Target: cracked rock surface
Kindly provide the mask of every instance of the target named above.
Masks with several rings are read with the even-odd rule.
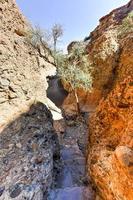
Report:
[[[50,112],[44,104],[40,103],[31,106],[28,112],[23,114],[18,118],[6,127],[1,134],[0,141],[0,200],[26,200],[44,200],[46,191],[52,182],[53,170],[53,157],[56,157],[59,153],[58,145],[58,141],[55,133],[53,127],[52,116]]]

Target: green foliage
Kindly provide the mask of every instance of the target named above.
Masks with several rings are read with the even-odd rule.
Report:
[[[80,42],[74,45],[69,55],[64,55],[60,53],[56,54],[55,58],[58,71],[58,74],[62,79],[63,80],[71,85],[72,89],[81,88],[85,89],[86,90],[91,90],[92,86],[92,76],[91,74],[92,70],[92,66],[90,62],[89,64],[89,60],[87,55],[85,52],[85,44]]]
[[[26,38],[29,43],[36,48],[41,45],[42,45],[48,48],[49,46],[50,48],[50,44],[49,42],[51,37],[49,32],[47,30],[43,30],[39,27],[41,26],[37,26],[33,27],[31,25],[27,34],[27,38]]]
[[[118,32],[119,32],[119,36],[121,37],[128,33],[133,32],[133,11],[131,11],[127,16],[124,20],[123,18],[122,24],[119,29]]]

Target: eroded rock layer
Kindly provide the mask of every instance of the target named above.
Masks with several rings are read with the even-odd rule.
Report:
[[[13,199],[19,200],[26,199],[42,200],[45,199],[45,193],[51,184],[53,176],[53,158],[57,149],[55,148],[57,139],[54,133],[51,114],[44,104],[50,105],[49,104],[46,94],[46,90],[48,86],[46,79],[46,76],[54,75],[56,71],[54,64],[53,58],[47,48],[38,47],[38,49],[33,46],[29,41],[29,26],[26,20],[20,12],[16,5],[15,0],[1,0],[0,3],[0,200]],[[50,102],[51,106],[56,110],[55,106]]]
[[[88,171],[89,171],[97,189],[98,193],[102,199],[109,200],[133,200],[133,140],[132,142],[133,135],[133,59],[133,32],[126,29],[125,33],[120,36],[118,32],[120,29],[124,19],[129,15],[133,9],[133,1],[131,1],[126,5],[111,12],[111,13],[100,20],[100,25],[91,34],[91,40],[88,46],[89,57],[96,62],[95,69],[98,73],[95,73],[94,87],[101,91],[103,97],[97,107],[95,112],[90,117],[90,121],[89,125],[90,129],[90,143],[88,163]]]
[[[48,85],[46,80],[46,76],[50,75],[55,74],[55,68],[53,64],[53,59],[48,50],[49,49],[42,49],[40,46],[40,52],[32,46],[28,40],[29,28],[28,24],[26,20],[20,12],[16,5],[15,0],[2,0],[0,3],[0,114],[1,112],[0,121],[0,127],[4,126],[8,121],[13,120],[13,117],[17,115],[19,111],[22,112],[26,105],[32,103],[34,100],[44,102],[46,101],[46,90]]]
[[[90,168],[92,176],[101,194],[106,200],[119,199],[119,198],[124,199],[131,200],[133,195],[133,174],[132,176],[133,169],[132,165],[133,153],[133,143],[132,139],[133,135],[133,126],[132,128],[133,120],[133,90],[132,79],[128,78],[117,86],[108,96],[106,100],[102,100],[99,105],[95,114],[91,117],[90,124],[90,152],[88,161]]]

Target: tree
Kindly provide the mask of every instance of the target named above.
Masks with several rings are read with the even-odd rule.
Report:
[[[79,98],[78,99],[77,89],[80,88],[84,89],[85,90],[91,91],[92,87],[92,65],[89,61],[87,54],[85,52],[85,43],[81,42],[79,43],[78,43],[73,46],[71,51],[69,55],[57,54],[55,60],[56,60],[57,70],[58,75],[60,76],[62,80],[69,84],[75,96],[75,100],[76,100],[78,114],[80,113]]]
[[[50,30],[44,29],[43,29],[38,25],[37,24],[34,28],[29,22],[29,27],[30,27],[27,33],[27,37],[26,40],[36,48],[40,49],[39,48],[39,46],[43,46],[41,47],[46,48],[50,50],[53,55],[57,52],[57,43],[59,40],[59,39],[63,34],[63,29],[61,25],[59,24],[55,24]]]
[[[54,52],[58,51],[57,50],[57,43],[59,39],[63,34],[63,29],[62,25],[58,24],[54,24],[54,26],[52,28],[52,36],[53,40]]]
[[[51,35],[49,31],[45,29],[44,31],[39,25],[37,25],[34,27],[33,28],[30,24],[30,27],[27,38],[32,45],[36,48],[41,45],[41,46],[46,48],[50,48],[50,42],[49,42],[51,39]]]

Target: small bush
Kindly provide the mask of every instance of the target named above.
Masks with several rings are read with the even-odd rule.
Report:
[[[91,90],[92,86],[92,77],[91,73],[92,69],[92,65],[89,62],[88,56],[87,55],[85,51],[85,44],[83,43],[78,43],[73,46],[72,50],[69,55],[65,55],[58,53],[55,58],[58,71],[58,75],[66,82],[70,84],[73,89],[80,88],[82,88],[86,90]]]
[[[104,40],[100,43],[94,55],[94,58],[102,59],[105,63],[106,59],[107,59],[117,53],[119,49],[118,34],[117,30],[113,29],[115,30],[109,30],[106,32],[105,32],[104,36]]]
[[[133,32],[133,11],[131,11],[127,16],[124,20],[123,18],[122,24],[119,28],[118,33],[119,37],[122,37],[131,32]]]

